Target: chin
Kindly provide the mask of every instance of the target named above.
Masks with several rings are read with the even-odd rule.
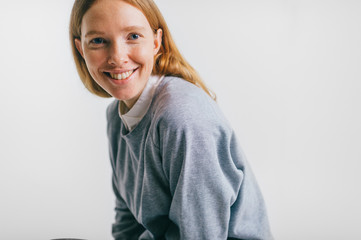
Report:
[[[112,96],[117,99],[123,101],[128,101],[133,99],[138,95],[134,93],[135,94],[125,93],[121,93],[117,92],[119,93],[111,93]]]

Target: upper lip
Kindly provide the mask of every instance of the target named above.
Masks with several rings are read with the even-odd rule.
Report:
[[[103,72],[114,74],[120,74],[131,71],[134,71],[138,68],[133,68],[131,69],[112,69],[106,70]]]

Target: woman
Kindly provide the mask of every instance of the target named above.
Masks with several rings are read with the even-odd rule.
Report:
[[[70,37],[74,57],[81,80],[90,92],[102,97],[114,97],[115,101],[107,108],[108,133],[111,163],[113,171],[113,187],[116,198],[116,221],[113,225],[112,231],[114,239],[271,239],[264,202],[254,177],[236,141],[234,133],[220,111],[211,94],[192,67],[187,63],[176,48],[163,17],[152,0],[76,0],[73,7],[70,26]]]

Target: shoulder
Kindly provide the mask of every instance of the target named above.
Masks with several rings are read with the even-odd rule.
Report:
[[[159,124],[169,127],[187,127],[206,128],[219,126],[228,127],[228,123],[216,102],[201,88],[183,79],[175,77],[165,77],[162,83],[157,90],[153,103],[155,119],[157,117]]]
[[[108,106],[106,110],[106,114],[108,133],[110,129],[113,128],[117,127],[118,129],[120,126],[120,120],[118,112],[118,103],[119,101],[115,99],[115,100],[111,102]]]
[[[117,101],[116,99],[112,101],[107,107],[106,112],[106,116],[108,121],[115,117],[118,113],[118,99]]]

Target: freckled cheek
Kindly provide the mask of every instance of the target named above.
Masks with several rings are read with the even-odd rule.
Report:
[[[153,60],[154,58],[152,49],[151,49],[148,47],[140,47],[132,49],[131,57],[132,55],[133,60],[139,64],[144,65],[142,66],[148,68],[152,69],[153,65]]]
[[[101,66],[106,60],[106,54],[102,52],[89,52],[89,53],[85,55],[85,60],[89,70],[89,68],[92,68],[93,72],[95,70],[97,70],[93,68],[97,68]]]
[[[104,61],[103,59],[104,57],[101,53],[97,52],[87,52],[89,53],[85,53],[85,60],[87,68],[90,74],[95,81],[100,85],[101,85],[101,82],[99,82],[101,78],[100,74],[99,73],[99,69]]]

